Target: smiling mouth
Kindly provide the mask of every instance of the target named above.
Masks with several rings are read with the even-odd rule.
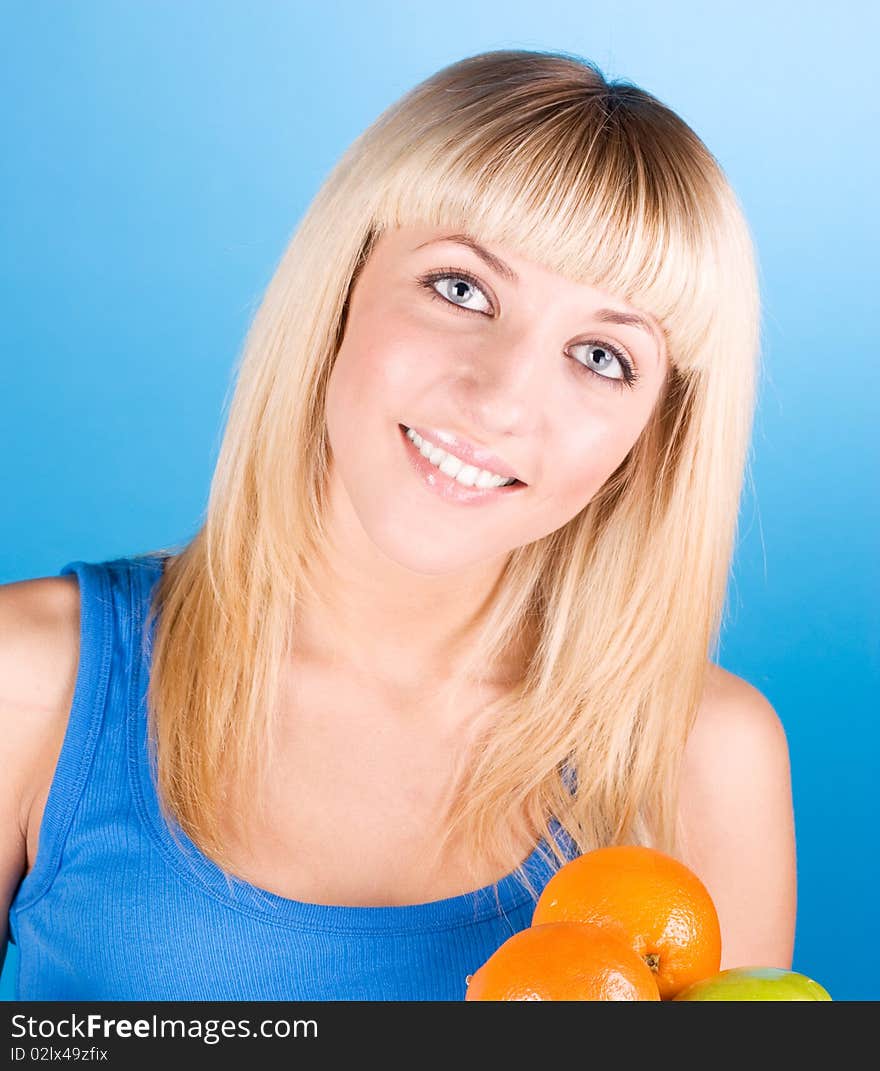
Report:
[[[503,477],[492,474],[490,469],[484,471],[479,470],[483,478],[490,477],[494,480],[504,480],[499,484],[490,484],[479,487],[475,484],[462,483],[461,486],[465,488],[471,487],[475,490],[511,490],[529,485],[515,476]],[[454,475],[440,467],[448,458],[458,462],[458,469],[466,467],[477,469],[474,465],[464,460],[453,452],[440,447],[439,448],[444,456],[443,462],[437,462],[435,466],[439,472],[443,472],[451,479],[455,479]],[[421,453],[425,457],[422,447],[422,440],[414,431],[403,424],[398,424],[399,429],[410,442],[417,452]]]

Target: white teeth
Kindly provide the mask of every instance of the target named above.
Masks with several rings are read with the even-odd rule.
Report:
[[[510,485],[517,481],[515,477],[507,478],[466,463],[457,457],[426,441],[409,427],[405,433],[427,460],[445,474],[452,477],[465,486],[471,487],[475,486],[480,489]]]

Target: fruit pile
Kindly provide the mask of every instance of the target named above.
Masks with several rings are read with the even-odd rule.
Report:
[[[547,883],[534,909],[531,926],[511,936],[467,981],[466,1000],[832,1000],[825,988],[800,973],[769,967],[741,967],[721,971],[721,934],[717,911],[709,893],[696,874],[678,860],[654,849],[640,846],[611,846],[582,854],[561,867]]]

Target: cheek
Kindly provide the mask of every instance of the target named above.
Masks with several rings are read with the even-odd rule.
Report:
[[[595,416],[575,433],[563,437],[555,443],[549,457],[556,459],[556,464],[551,463],[548,486],[568,516],[573,516],[589,502],[624,460],[643,429],[640,422],[621,419],[621,414],[617,413],[605,420]]]
[[[394,335],[386,334],[378,344],[370,360],[369,374],[372,378],[371,390],[381,401],[386,411],[398,419],[424,419],[422,400],[434,384],[443,377],[444,353],[441,344],[422,333],[398,329]]]
[[[441,364],[435,344],[431,347],[419,333],[398,329],[392,332],[386,319],[384,326],[372,318],[362,318],[354,332],[346,336],[338,353],[328,387],[328,411],[332,405],[345,412],[350,418],[370,421],[378,407],[385,418],[404,419],[409,415],[410,402],[416,402],[435,376]]]

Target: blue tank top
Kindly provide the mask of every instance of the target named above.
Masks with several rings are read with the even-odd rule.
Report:
[[[315,904],[282,897],[235,878],[231,880],[174,823],[175,839],[161,815],[147,749],[146,695],[153,630],[145,628],[152,591],[161,574],[162,558],[132,557],[99,563],[70,562],[59,573],[77,575],[81,594],[81,644],[74,698],[40,829],[37,858],[19,886],[9,912],[9,933],[19,960],[13,975],[13,1000],[463,1000],[467,978],[512,934],[530,925],[534,901],[514,870],[495,884],[458,896],[405,906],[344,906]],[[553,871],[552,853],[543,839],[523,865],[539,892]],[[573,853],[571,840],[555,820],[551,826],[569,858]]]

